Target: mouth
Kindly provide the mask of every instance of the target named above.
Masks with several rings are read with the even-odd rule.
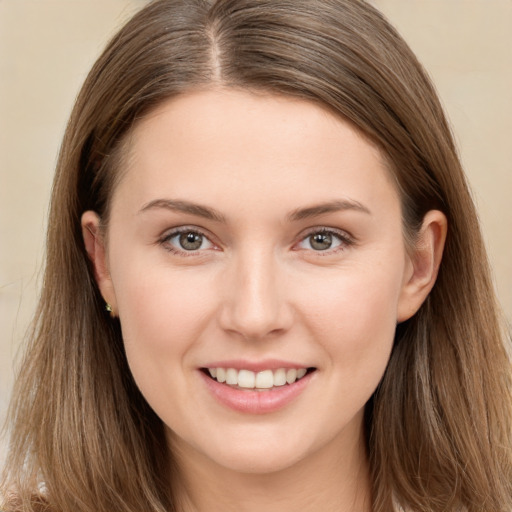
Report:
[[[246,369],[241,369],[216,367],[210,368],[201,368],[202,372],[215,382],[226,385],[235,389],[250,391],[269,391],[286,387],[291,386],[316,370],[314,367],[310,367],[267,369],[262,371],[256,372]]]

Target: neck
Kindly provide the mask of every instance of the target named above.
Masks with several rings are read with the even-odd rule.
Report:
[[[362,433],[359,441],[348,446],[338,440],[334,440],[315,453],[287,468],[270,473],[243,473],[220,466],[210,459],[202,458],[190,446],[179,446],[177,451],[173,442],[173,451],[176,455],[180,474],[173,485],[179,512],[294,512],[298,510],[302,512],[371,512],[370,486],[369,469],[364,440]]]

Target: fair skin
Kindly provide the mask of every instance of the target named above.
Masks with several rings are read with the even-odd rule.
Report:
[[[399,196],[378,150],[349,125],[318,106],[301,100],[223,89],[187,93],[163,104],[136,126],[130,136],[126,167],[113,195],[111,214],[105,233],[100,229],[98,215],[87,211],[82,218],[84,240],[103,296],[120,319],[128,362],[139,389],[167,427],[169,443],[178,463],[180,479],[174,490],[183,511],[369,511],[369,476],[363,429],[364,407],[381,379],[391,351],[395,327],[416,312],[434,284],[446,232],[446,219],[438,210],[427,213],[415,247],[407,249],[403,237]],[[228,368],[235,380],[228,385],[221,376]],[[290,383],[281,380],[290,371]]]

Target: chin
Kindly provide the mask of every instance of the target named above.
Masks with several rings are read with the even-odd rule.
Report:
[[[220,454],[212,460],[217,464],[231,471],[242,474],[265,475],[287,470],[297,464],[306,457],[306,454],[299,455],[296,450],[291,451],[285,450],[261,450],[247,450]]]
[[[287,470],[298,465],[307,460],[312,461],[323,454],[332,453],[331,443],[337,436],[337,431],[321,432],[315,423],[303,420],[302,425],[299,419],[295,418],[294,424],[285,423],[281,421],[272,428],[260,424],[258,429],[254,424],[236,431],[231,431],[228,437],[230,445],[226,446],[226,437],[218,439],[217,445],[210,445],[210,457],[219,464],[234,471],[253,474],[269,474]],[[213,435],[211,441],[216,440]]]

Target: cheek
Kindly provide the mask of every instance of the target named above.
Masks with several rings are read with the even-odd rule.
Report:
[[[134,332],[139,331],[156,333],[155,338],[170,338],[174,331],[181,331],[185,328],[192,329],[197,325],[203,309],[208,306],[210,298],[206,295],[211,288],[208,284],[208,274],[192,268],[173,268],[167,260],[167,255],[163,249],[159,252],[143,247],[130,250],[120,245],[112,250],[112,261],[117,261],[118,265],[112,265],[112,277],[118,305],[123,324],[127,331]]]
[[[155,264],[144,264],[144,258],[134,255],[130,258],[120,258],[121,264],[112,274],[119,312],[126,354],[133,374],[140,387],[144,389],[150,388],[169,378],[169,372],[187,365],[187,356],[200,338],[211,315],[212,308],[211,287],[205,286],[204,279],[189,272],[171,270],[168,266]]]
[[[133,274],[123,275],[118,287],[120,298],[118,303],[125,351],[131,373],[139,389],[147,401],[159,416],[168,424],[179,430],[187,429],[182,424],[186,415],[187,407],[192,407],[194,397],[190,397],[190,384],[185,377],[191,374],[193,354],[201,339],[207,322],[207,298],[198,297],[197,286],[188,279],[180,279],[180,275],[168,276],[169,272],[154,267],[140,279],[136,279]],[[183,397],[189,398],[185,403]]]
[[[313,333],[328,355],[335,369],[343,368],[343,374],[354,379],[370,379],[376,385],[385,369],[393,343],[396,326],[398,300],[400,295],[402,275],[400,271],[393,268],[386,269],[374,267],[372,271],[365,270],[346,272],[341,272],[323,287],[304,286],[310,292],[303,295],[302,309],[309,313],[305,315],[308,330]]]

